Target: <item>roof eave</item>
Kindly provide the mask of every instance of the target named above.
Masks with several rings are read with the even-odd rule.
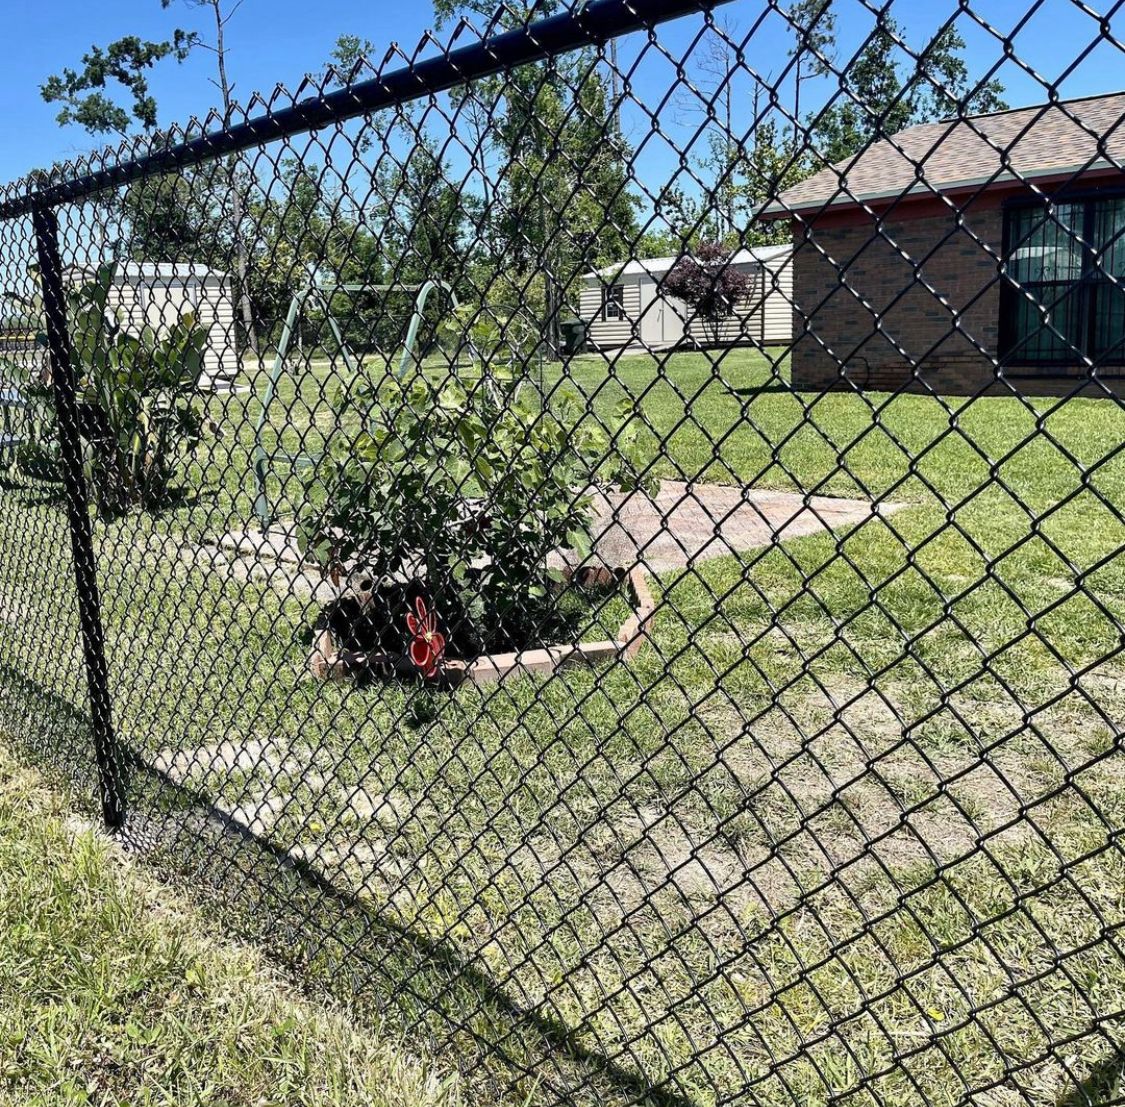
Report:
[[[782,218],[817,214],[839,208],[853,208],[875,203],[887,202],[898,198],[941,197],[951,192],[961,192],[978,189],[982,191],[1003,185],[1050,177],[1064,177],[1104,170],[1121,170],[1120,166],[1106,159],[1099,159],[1093,162],[1084,162],[1076,165],[1052,167],[1018,173],[1006,172],[939,183],[921,181],[906,189],[889,189],[854,195],[845,195],[787,204],[782,197],[759,213],[759,218],[771,221]]]

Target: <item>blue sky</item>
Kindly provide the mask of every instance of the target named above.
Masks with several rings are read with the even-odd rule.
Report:
[[[157,0],[46,0],[5,5],[6,40],[21,47],[7,50],[0,74],[0,181],[91,148],[95,143],[79,129],[60,129],[54,119],[57,108],[43,103],[37,90],[45,78],[66,64],[73,64],[92,43],[104,43],[127,33],[163,39],[174,25],[205,27],[204,12],[177,5],[165,13]],[[395,41],[411,49],[434,18],[426,0],[246,0],[229,28],[230,64],[238,98],[247,99],[253,90],[270,91],[278,81],[294,88],[306,71],[321,66],[340,33],[358,34],[383,47]],[[1072,0],[1041,0],[1037,12],[1015,39],[1017,54],[1051,81],[1098,35],[1097,23]],[[202,51],[182,66],[164,64],[151,80],[164,123],[202,113],[216,102],[217,92],[208,81],[213,59]],[[1125,89],[1125,67],[1120,51],[1104,42],[1084,60],[1062,88],[1067,94],[1080,95]],[[956,7],[956,0],[897,0],[893,10],[912,41],[921,44],[940,20]],[[775,16],[768,18],[749,44],[748,59],[765,73],[783,63],[788,42],[782,22]],[[1016,26],[1033,0],[975,0],[974,10],[1005,35]],[[842,56],[850,52],[869,29],[872,19],[857,0],[838,0]],[[1000,43],[966,19],[963,23],[970,69],[977,75],[1001,55]],[[638,71],[634,93],[643,102],[654,103],[670,81],[671,68],[651,57]],[[1045,95],[1032,79],[1010,63],[1003,73],[1012,105],[1041,102]],[[736,0],[722,10],[744,34],[764,7],[761,0]],[[671,53],[683,52],[699,25],[696,19],[679,21],[661,33]],[[1125,38],[1125,14],[1115,14],[1110,25],[1116,34]],[[639,38],[623,46],[623,60],[640,46]],[[639,114],[633,129],[648,130]],[[1105,8],[1109,0],[1095,0],[1095,7]]]
[[[55,122],[57,107],[43,103],[37,90],[49,74],[77,61],[93,43],[104,44],[129,33],[164,40],[175,25],[210,30],[203,11],[176,4],[165,13],[157,0],[21,0],[4,6],[5,39],[23,46],[18,50],[7,49],[0,73],[0,179],[8,179],[91,147],[93,141],[80,129],[61,130]],[[396,41],[413,46],[433,19],[429,3],[412,0],[247,0],[229,25],[230,64],[238,98],[247,99],[254,90],[271,90],[278,82],[294,87],[307,70],[321,67],[340,33],[359,34],[381,45]],[[166,62],[151,79],[163,123],[204,113],[218,101],[218,92],[209,82],[213,57],[203,51],[180,67]]]

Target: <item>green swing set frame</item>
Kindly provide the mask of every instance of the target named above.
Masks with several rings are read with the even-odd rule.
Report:
[[[254,512],[264,531],[279,517],[268,495],[268,481],[276,468],[275,461],[288,462],[294,468],[313,468],[325,454],[300,451],[293,453],[277,448],[271,450],[265,445],[264,432],[269,423],[269,416],[282,376],[287,372],[295,378],[296,374],[289,369],[289,352],[301,313],[310,303],[321,307],[348,372],[355,378],[362,370],[362,358],[355,358],[330,307],[330,298],[338,293],[387,292],[416,292],[414,304],[396,377],[401,380],[421,362],[416,347],[425,309],[430,297],[438,290],[446,293],[454,312],[460,305],[454,289],[446,281],[431,279],[419,284],[402,284],[376,285],[357,283],[346,283],[325,287],[312,278],[309,283],[294,294],[284,323],[255,426],[255,440],[252,459],[256,490]]]

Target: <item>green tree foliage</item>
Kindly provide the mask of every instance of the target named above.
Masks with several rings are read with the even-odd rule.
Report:
[[[321,167],[291,159],[281,165],[279,187],[253,202],[248,215],[258,229],[248,277],[256,312],[268,327],[267,337],[275,341],[294,293],[314,279],[327,288],[337,284],[380,285],[389,278],[388,261],[380,235],[371,228],[372,214],[346,206],[338,192],[327,189]],[[382,297],[332,296],[332,311],[344,329],[345,338],[358,349],[389,340],[385,330],[399,328],[399,319],[389,317]],[[305,318],[301,321],[302,332],[311,343],[331,345],[332,339],[321,319]]]
[[[60,125],[78,124],[91,134],[114,133],[125,136],[135,123],[148,132],[156,128],[157,122],[157,104],[149,89],[148,74],[156,64],[168,58],[183,62],[196,44],[197,35],[177,28],[171,39],[160,42],[147,41],[135,36],[125,36],[103,48],[95,45],[81,58],[81,69],[65,67],[61,73],[51,76],[41,87],[41,94],[46,103],[58,103],[63,105],[56,118]],[[127,93],[131,102],[123,107],[106,90],[116,86]]]
[[[383,228],[382,243],[399,281],[418,282],[432,278],[446,281],[453,285],[463,283],[466,271],[469,226],[479,218],[479,202],[454,183],[448,161],[440,154],[436,141],[419,128],[411,134],[409,151],[401,162],[392,159],[376,172],[379,220]]]
[[[432,0],[437,26],[441,27],[449,20],[455,17],[476,15],[490,21],[499,14],[498,25],[504,29],[524,25],[531,20],[555,14],[563,6],[563,0],[511,0],[501,5],[495,0]]]
[[[1004,110],[1003,89],[998,81],[990,81],[978,88],[972,87],[962,53],[966,44],[955,28],[949,28],[933,39],[915,62],[900,48],[901,30],[892,18],[885,15],[845,74],[845,87],[825,110],[812,118],[813,141],[820,159],[831,164],[850,158],[881,136],[893,134],[907,126],[958,114]]]
[[[325,67],[316,77],[318,82],[326,87],[345,85],[358,78],[363,67],[363,63],[375,54],[376,47],[370,40],[354,35],[344,34],[339,36]]]
[[[611,80],[594,51],[579,51],[552,62],[525,66],[465,92],[487,107],[491,118],[482,133],[499,168],[488,187],[490,255],[506,264],[492,283],[495,296],[513,306],[516,300],[527,301],[542,320],[548,346],[557,347],[557,322],[576,307],[580,277],[591,268],[627,258],[637,234],[637,198],[629,186],[630,150],[615,109]],[[536,0],[497,7],[493,0],[435,0],[435,13],[441,23],[459,15],[484,17],[502,29],[524,25],[530,20],[552,15],[563,7],[561,0]]]
[[[612,109],[608,83],[591,52],[583,51],[551,63],[522,67],[506,76],[485,99],[494,102],[493,122],[486,132],[499,169],[490,192],[490,255],[501,266],[495,273],[494,293],[511,307],[521,300],[541,319],[548,348],[557,349],[559,319],[575,310],[581,278],[589,269],[629,257],[636,234],[637,199],[629,187],[628,166],[631,154]]]
[[[139,180],[127,187],[121,196],[122,246],[125,253],[134,260],[209,264],[220,269],[229,264],[231,253],[231,220],[223,205],[229,185],[225,166],[206,165]]]
[[[211,41],[194,31],[175,29],[167,41],[151,42],[129,35],[103,48],[95,45],[82,59],[82,69],[67,68],[47,80],[40,90],[46,103],[63,103],[57,118],[60,124],[80,123],[91,135],[115,133],[125,138],[136,124],[147,133],[157,128],[157,104],[149,89],[148,74],[157,64],[169,58],[182,62],[197,48],[212,52],[216,65],[214,82],[226,113],[233,109],[232,87],[227,68],[226,28],[242,0],[179,0],[188,8],[206,10],[214,20],[214,33]],[[217,242],[219,231],[203,227],[197,220],[201,211],[227,209],[232,228],[231,248],[223,266],[228,268],[232,253],[236,272],[235,289],[244,334],[253,349],[257,350],[256,326],[248,292],[248,252],[243,236],[246,203],[243,194],[250,175],[242,170],[240,159],[234,156],[224,162],[226,175],[219,208],[214,207],[216,177],[198,173],[167,176],[131,187],[121,204],[129,250],[135,257],[143,246],[152,250],[144,260],[179,260],[188,243],[187,230],[209,231],[201,236],[204,242]],[[205,181],[208,187],[204,199],[189,195],[189,185]],[[110,88],[126,94],[130,102],[124,107],[110,93]],[[176,0],[160,0],[161,7],[168,10]],[[183,260],[201,261],[210,260],[197,254]],[[188,201],[183,211],[175,209],[176,201]],[[129,228],[132,218],[140,219],[140,226]],[[166,216],[169,221],[165,230],[158,221]]]
[[[561,60],[550,68],[529,65],[512,75],[495,129],[496,142],[508,159],[502,190],[503,206],[499,224],[506,247],[525,263],[548,257],[556,273],[569,275],[577,266],[609,263],[623,257],[635,232],[636,199],[627,187],[627,164],[630,151],[610,113],[607,84],[587,52]]]

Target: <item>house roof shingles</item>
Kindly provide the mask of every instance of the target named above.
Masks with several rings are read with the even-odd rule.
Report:
[[[856,158],[838,162],[780,194],[766,214],[804,213],[832,206],[887,199],[908,193],[930,194],[997,181],[1014,180],[1125,164],[1125,91],[1113,94],[913,126],[869,146]],[[1010,168],[1004,168],[1003,155],[1008,156]]]

